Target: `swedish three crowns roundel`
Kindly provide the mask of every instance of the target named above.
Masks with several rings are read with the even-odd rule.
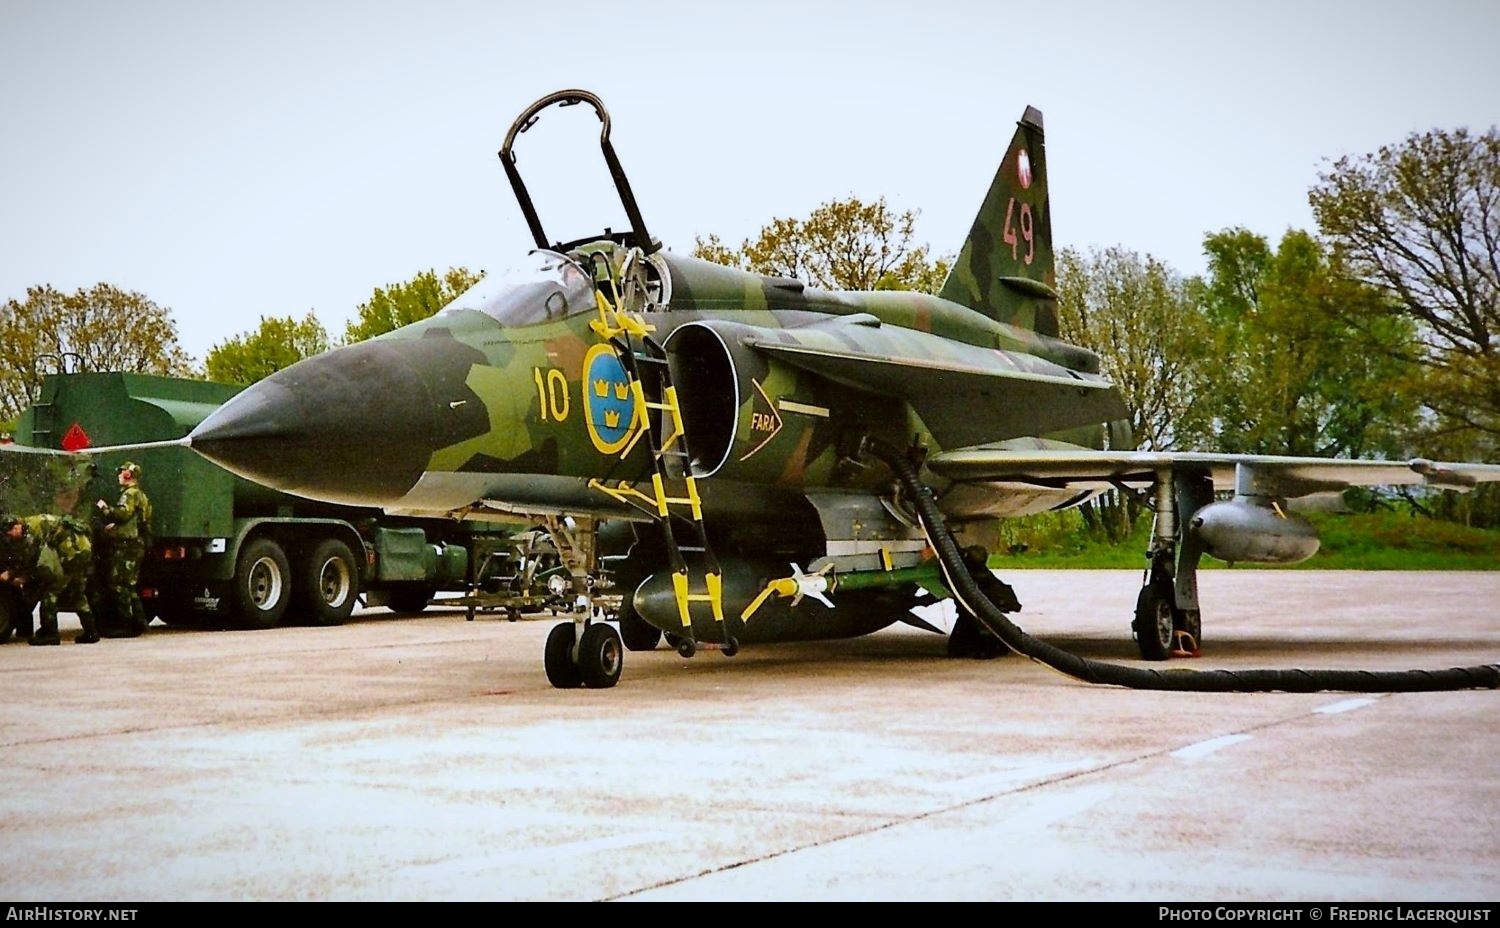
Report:
[[[606,343],[591,347],[585,357],[583,367],[585,417],[590,437],[596,449],[605,454],[618,454],[627,444],[633,433],[636,421],[636,408],[628,374],[611,346]]]

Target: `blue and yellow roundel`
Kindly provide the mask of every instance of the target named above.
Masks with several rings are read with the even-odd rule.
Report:
[[[596,449],[605,454],[617,454],[626,446],[634,431],[636,422],[636,408],[628,374],[611,346],[607,344],[593,346],[586,354],[583,367],[585,418],[590,437]]]

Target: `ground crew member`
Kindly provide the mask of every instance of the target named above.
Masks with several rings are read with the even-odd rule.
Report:
[[[7,583],[24,591],[30,578],[29,569],[36,559],[35,540],[25,530],[24,525],[19,518],[6,514],[0,514],[0,583]],[[29,639],[32,634],[32,609],[27,609],[24,615],[13,616],[14,633],[18,640]],[[22,595],[23,605],[30,603],[29,597]]]
[[[141,470],[138,464],[128,462],[118,467],[118,479],[122,492],[116,505],[111,507],[105,499],[98,500],[96,504],[105,521],[104,532],[109,540],[108,581],[107,595],[114,607],[119,628],[109,630],[110,637],[134,637],[143,633],[149,621],[137,591],[140,566],[145,554],[146,540],[150,532],[151,503],[139,484]]]
[[[29,639],[31,645],[56,645],[60,643],[58,624],[58,609],[73,611],[78,615],[82,629],[74,643],[89,644],[100,640],[86,594],[92,559],[92,548],[86,527],[69,517],[43,514],[17,519],[11,517],[4,530],[9,539],[20,541],[26,554],[14,574],[35,583],[34,592],[40,599],[40,620],[37,630]]]

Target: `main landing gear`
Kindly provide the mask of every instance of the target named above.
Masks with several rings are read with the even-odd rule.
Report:
[[[1009,654],[1009,649],[1003,641],[960,602],[955,602],[957,614],[947,642],[948,657],[986,660]],[[984,584],[986,593],[999,608],[1012,612],[1019,611],[1022,606],[1011,587],[989,574],[987,563],[987,552],[981,547],[976,546],[963,550],[963,556],[967,566],[981,576],[991,576]]]
[[[1484,665],[1443,670],[1379,671],[1331,670],[1266,670],[1171,672],[1103,663],[1072,655],[1026,634],[1009,620],[1003,590],[986,591],[994,575],[967,562],[948,528],[930,490],[921,484],[915,467],[901,450],[874,443],[871,450],[894,471],[915,502],[923,531],[936,553],[950,588],[1011,650],[1088,683],[1125,686],[1136,689],[1205,692],[1319,692],[1335,690],[1367,693],[1426,692],[1500,687],[1500,665]],[[1193,581],[1198,555],[1189,537],[1180,545],[1163,544],[1178,539],[1173,518],[1184,508],[1196,512],[1196,502],[1212,495],[1207,477],[1172,482],[1157,487],[1158,516],[1148,588],[1173,568],[1173,610],[1182,610],[1187,621],[1183,581]],[[1173,482],[1185,498],[1179,508],[1171,497]],[[1160,621],[1164,614],[1154,604],[1150,614]],[[1159,594],[1147,594],[1149,603]]]
[[[624,645],[619,634],[611,624],[601,622],[579,623],[567,622],[556,625],[549,634],[544,650],[544,665],[548,680],[555,688],[610,688],[618,682],[623,667]],[[583,630],[580,636],[577,630],[580,626]]]
[[[1201,614],[1198,601],[1196,572],[1204,551],[1201,543],[1189,530],[1192,517],[1197,510],[1213,501],[1212,478],[1178,473],[1159,475],[1152,489],[1152,507],[1155,513],[1151,544],[1147,554],[1149,563],[1138,599],[1131,629],[1142,658],[1149,661],[1162,661],[1174,656],[1197,656],[1202,641]]]

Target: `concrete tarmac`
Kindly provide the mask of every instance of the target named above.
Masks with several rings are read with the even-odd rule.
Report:
[[[434,607],[418,618],[364,610],[343,627],[219,633],[152,627],[145,637],[75,646],[39,648],[13,643],[0,648],[7,693],[0,719],[6,787],[0,794],[0,899],[16,902],[232,901],[799,900],[1490,901],[1500,899],[1500,693],[1191,695],[1088,686],[1022,659],[948,660],[942,637],[902,626],[857,640],[749,648],[736,657],[630,652],[620,686],[604,691],[551,689],[540,664],[550,618],[511,622]],[[1400,573],[1222,570],[1202,574],[1206,653],[1177,667],[1440,668],[1500,662],[1500,573]],[[1025,606],[1017,620],[1031,633],[1091,658],[1139,663],[1128,630],[1139,573],[1026,571],[1008,575]]]

